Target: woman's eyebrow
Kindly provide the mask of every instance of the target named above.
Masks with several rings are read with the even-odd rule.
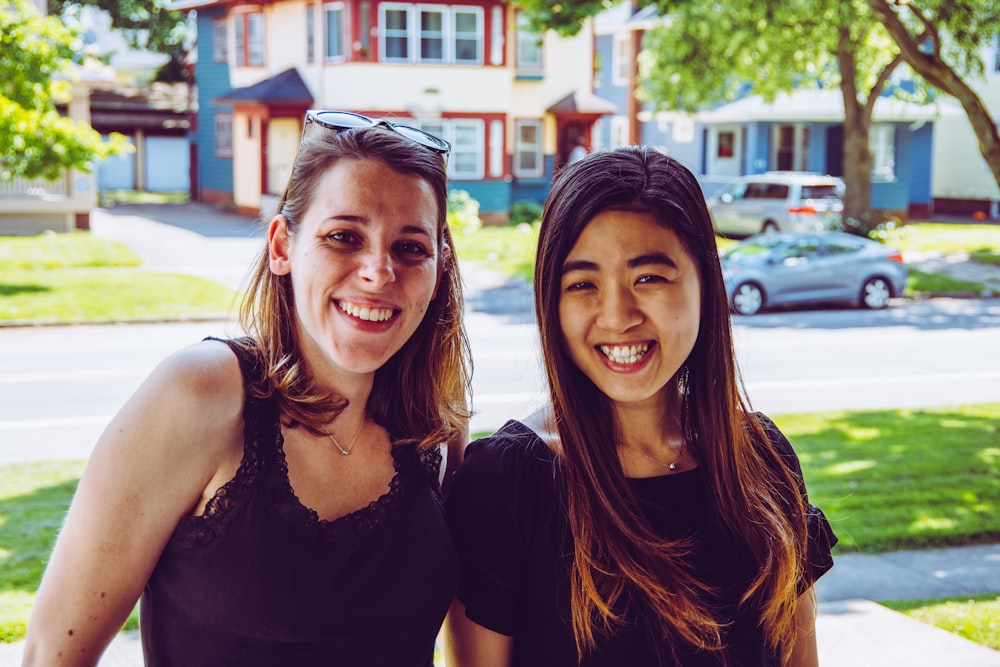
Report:
[[[679,268],[677,264],[671,257],[664,253],[660,252],[651,252],[629,259],[627,263],[628,268],[635,268],[645,266],[660,265],[675,269]],[[564,263],[562,269],[563,274],[572,271],[595,271],[599,268],[597,263],[589,260],[572,260]]]

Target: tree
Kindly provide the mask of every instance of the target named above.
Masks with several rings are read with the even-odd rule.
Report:
[[[992,45],[1000,31],[1000,9],[994,0],[967,0],[959,2],[952,0],[928,0],[923,2],[867,0],[872,12],[887,29],[908,65],[934,87],[956,98],[964,109],[979,143],[980,150],[996,181],[1000,185],[1000,135],[988,109],[967,80],[983,76],[983,64],[980,55],[985,47]]]
[[[773,102],[778,93],[811,87],[839,89],[844,103],[844,141],[845,219],[862,233],[875,223],[871,218],[871,159],[868,137],[875,102],[887,89],[892,74],[903,60],[891,50],[892,43],[881,24],[873,20],[864,0],[768,0],[748,4],[742,0],[640,0],[639,5],[655,5],[667,20],[646,34],[640,59],[640,97],[659,108],[694,112],[751,93]],[[600,0],[563,2],[554,27],[565,33],[570,19],[579,20],[606,5]],[[547,25],[541,13],[530,14],[539,26]],[[534,2],[526,4],[526,11],[535,12]]]
[[[192,27],[188,21],[187,12],[168,9],[171,0],[49,0],[49,12],[68,18],[76,18],[82,6],[93,6],[106,12],[111,17],[111,26],[120,32],[132,48],[168,55],[170,59],[158,72],[157,79],[161,81],[186,81],[184,62],[194,36]]]
[[[89,171],[94,160],[104,159],[129,149],[125,137],[115,134],[107,144],[87,123],[75,121],[60,114],[56,105],[69,100],[69,81],[73,75],[71,60],[76,51],[74,37],[56,17],[43,17],[28,0],[13,0],[0,4],[0,180],[43,178],[54,180],[64,175],[67,169],[75,168]]]

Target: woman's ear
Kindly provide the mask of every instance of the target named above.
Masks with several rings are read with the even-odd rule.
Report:
[[[290,241],[288,232],[287,221],[284,215],[278,214],[271,220],[268,230],[269,264],[271,272],[276,275],[288,275],[291,271],[290,256]]]

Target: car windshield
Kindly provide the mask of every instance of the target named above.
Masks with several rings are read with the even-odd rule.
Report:
[[[801,188],[801,195],[802,199],[836,199],[841,197],[835,184],[814,184],[812,185],[803,185]]]
[[[772,251],[774,248],[787,242],[780,237],[775,237],[763,236],[757,239],[745,241],[734,246],[723,254],[724,259],[737,261],[743,259],[765,255]]]

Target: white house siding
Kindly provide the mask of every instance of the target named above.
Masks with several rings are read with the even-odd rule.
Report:
[[[995,178],[981,155],[977,140],[965,113],[945,115],[936,121],[933,141],[932,196],[936,199],[954,199],[990,202],[1000,200],[1000,191]],[[1000,120],[1000,72],[996,71],[997,58],[995,53],[996,43],[994,39],[994,46],[983,50],[983,59],[986,77],[968,80],[991,113],[995,121]]]

